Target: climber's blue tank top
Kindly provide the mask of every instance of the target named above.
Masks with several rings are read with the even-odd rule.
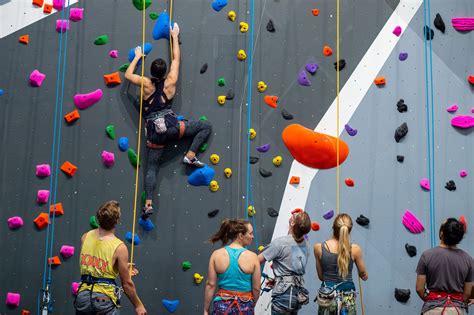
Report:
[[[244,292],[252,292],[252,275],[244,273],[241,269],[238,264],[238,259],[242,252],[246,251],[246,248],[242,248],[236,249],[226,246],[225,248],[228,253],[230,258],[230,262],[227,270],[223,273],[217,275],[218,279],[218,287],[222,289],[233,291]]]

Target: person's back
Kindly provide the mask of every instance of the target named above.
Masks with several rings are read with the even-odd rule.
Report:
[[[341,289],[349,287],[352,289],[355,289],[353,282],[352,273],[354,262],[352,255],[351,255],[348,266],[348,273],[345,279],[342,277],[338,265],[338,260],[339,250],[337,242],[333,242],[329,240],[322,244],[321,266],[323,273],[323,281],[327,283],[337,284],[342,282]],[[355,244],[351,244],[351,254],[352,252],[352,248],[356,248],[358,246]]]
[[[229,246],[225,246],[224,248],[218,250],[215,257],[215,262],[218,281],[218,288],[231,291],[244,292],[248,292],[252,291],[252,283],[251,278],[254,267],[254,262],[250,259],[256,255],[245,248],[233,248]]]

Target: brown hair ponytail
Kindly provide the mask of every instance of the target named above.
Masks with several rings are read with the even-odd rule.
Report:
[[[210,238],[209,242],[214,243],[221,241],[223,245],[227,244],[228,242],[236,239],[240,233],[245,234],[248,232],[248,226],[249,222],[244,220],[238,219],[227,219],[222,222],[219,231]]]
[[[309,213],[304,212],[294,213],[292,220],[292,225],[293,223],[292,229],[292,233],[295,240],[295,241],[299,242],[303,241],[303,237],[310,232],[311,228],[311,220],[308,214]]]

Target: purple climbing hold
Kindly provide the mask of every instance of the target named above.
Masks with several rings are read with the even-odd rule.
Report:
[[[399,37],[401,34],[402,30],[401,26],[396,26],[392,33],[396,36]]]
[[[323,214],[323,218],[327,220],[331,219],[334,215],[334,210],[330,210],[328,211]]]
[[[401,52],[399,55],[399,60],[401,61],[405,61],[408,57],[408,53],[404,52]]]
[[[310,86],[311,84],[310,80],[309,80],[307,75],[305,71],[303,70],[299,73],[297,81],[300,85],[305,86]]]
[[[455,113],[458,109],[459,108],[457,104],[453,104],[453,105],[447,108],[447,112],[451,113]]]
[[[258,151],[264,153],[270,150],[271,146],[269,143],[267,144],[265,144],[260,146],[255,149]]]
[[[315,63],[307,63],[305,67],[306,71],[313,75],[315,74],[319,67],[319,65]]]
[[[345,128],[346,132],[351,136],[355,136],[357,133],[357,129],[355,129],[351,128],[347,123],[345,126]]]

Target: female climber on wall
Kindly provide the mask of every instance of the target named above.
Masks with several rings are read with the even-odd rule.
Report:
[[[358,276],[365,281],[369,278],[360,246],[350,242],[350,233],[353,225],[351,217],[347,214],[339,214],[335,219],[333,225],[333,234],[332,238],[322,243],[315,244],[314,251],[318,276],[323,283],[317,294],[317,301],[319,305],[318,315],[332,315],[341,314],[352,315],[356,314],[356,291],[352,276],[352,270],[355,262],[358,270]],[[338,301],[343,302],[338,307]]]
[[[193,137],[191,145],[183,159],[183,163],[197,167],[201,167],[205,165],[197,159],[196,154],[199,148],[209,137],[212,127],[208,121],[178,121],[177,116],[171,109],[172,101],[176,93],[176,85],[179,76],[180,56],[180,49],[178,41],[179,27],[176,22],[170,30],[173,46],[173,58],[168,74],[166,62],[160,58],[154,60],[150,67],[151,78],[143,77],[143,83],[144,91],[142,112],[146,122],[145,126],[147,159],[145,182],[146,201],[142,217],[146,218],[153,213],[152,201],[158,173],[160,160],[166,146],[171,142],[186,137]],[[141,86],[142,77],[134,73],[137,64],[142,57],[141,47],[135,47],[135,56],[125,73],[125,78],[134,85]],[[140,110],[140,96],[133,103]]]
[[[211,300],[213,300],[213,315],[254,315],[254,306],[259,297],[260,291],[260,276],[261,278],[260,266],[256,254],[244,248],[253,242],[253,229],[251,224],[245,220],[233,219],[228,219],[223,221],[219,230],[209,241],[214,244],[220,240],[224,246],[230,242],[229,245],[214,251],[210,257],[208,273],[205,290],[204,311],[204,315],[210,314],[210,308]]]

